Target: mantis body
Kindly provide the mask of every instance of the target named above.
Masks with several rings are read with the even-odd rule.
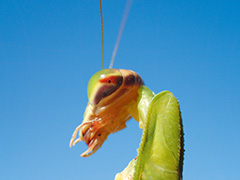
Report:
[[[123,172],[116,175],[116,180],[124,179],[129,179],[170,180],[178,180],[182,178],[183,154],[183,133],[181,116],[177,99],[168,91],[164,91],[156,95],[144,85],[140,76],[136,73],[130,70],[116,69],[104,69],[93,75],[88,84],[88,94],[89,102],[86,108],[82,124],[77,127],[74,132],[70,143],[70,147],[81,140],[88,144],[88,150],[80,156],[86,157],[97,151],[97,150],[107,138],[109,134],[116,132],[126,127],[125,123],[132,117],[139,122],[139,126],[143,129],[143,135],[137,158],[131,161],[129,165]],[[79,130],[79,138],[75,139]]]
[[[156,95],[144,85],[142,78],[134,71],[121,69],[103,69],[93,75],[88,84],[88,96],[89,100],[84,115],[84,120],[75,130],[70,141],[70,147],[83,140],[88,146],[88,150],[81,154],[85,158],[96,152],[107,138],[109,134],[114,133],[126,127],[126,122],[132,117],[139,122],[139,126],[143,129],[143,134],[138,152],[137,158],[133,159],[124,170],[116,175],[115,180],[182,180],[183,158],[184,148],[182,120],[178,102],[171,92],[164,91]],[[80,136],[76,139],[78,131]]]

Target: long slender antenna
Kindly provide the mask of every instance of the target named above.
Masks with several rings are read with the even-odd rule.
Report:
[[[101,65],[101,69],[103,69],[104,54],[104,38],[103,23],[102,6],[101,0],[99,0],[100,8],[101,22],[101,26],[102,40],[102,56]]]
[[[116,42],[112,56],[111,61],[109,68],[112,68],[114,61],[118,48],[122,34],[123,31],[126,23],[127,19],[133,0],[127,0],[124,11],[120,26]]]

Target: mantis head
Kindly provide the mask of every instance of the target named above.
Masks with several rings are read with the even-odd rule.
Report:
[[[141,77],[136,73],[130,70],[116,69],[103,69],[92,76],[88,84],[88,94],[89,102],[86,108],[84,115],[84,119],[82,123],[78,126],[73,134],[72,138],[70,142],[70,147],[78,142],[82,140],[88,145],[88,150],[81,155],[81,156],[85,157],[89,156],[95,152],[103,143],[107,138],[109,134],[116,132],[126,127],[126,121],[130,119],[137,108],[136,105],[137,104],[138,92],[139,87],[143,84]],[[78,131],[79,131],[79,138],[74,141],[75,138]]]

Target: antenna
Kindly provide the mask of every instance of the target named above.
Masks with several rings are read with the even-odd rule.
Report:
[[[127,19],[133,0],[127,0],[124,11],[120,26],[116,42],[112,56],[111,61],[109,68],[112,68],[114,61],[118,48],[122,34],[123,31],[126,23]]]
[[[100,8],[101,23],[101,27],[102,39],[102,56],[101,65],[101,69],[103,69],[104,54],[104,38],[103,23],[102,6],[101,0],[99,0]]]

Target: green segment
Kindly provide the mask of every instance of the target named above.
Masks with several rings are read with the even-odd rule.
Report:
[[[178,180],[182,178],[178,174],[180,155],[181,141],[181,126],[179,108],[177,99],[168,91],[163,91],[155,96],[150,104],[147,116],[146,124],[144,128],[143,135],[140,146],[139,153],[137,158],[137,162],[135,167],[134,180],[142,180],[146,179],[159,180]]]
[[[138,93],[139,95],[137,108],[138,110],[139,127],[142,129],[144,129],[145,125],[146,125],[147,117],[148,110],[152,101],[152,100],[155,95],[155,93],[150,90],[150,89],[143,85],[139,88]]]
[[[138,154],[137,159],[133,159],[125,169],[120,173],[116,174],[115,180],[125,180],[129,179],[138,180],[182,180],[183,151],[183,134],[181,117],[179,109],[179,105],[177,100],[170,91],[164,91],[156,95],[150,90],[146,86],[142,86],[138,92],[139,96],[138,101],[138,112],[136,117],[133,117],[140,122],[139,123],[140,128],[143,128],[143,133],[140,146],[138,150]]]
[[[119,70],[115,69],[105,69],[101,70],[94,74],[90,79],[88,85],[87,91],[88,95],[88,99],[91,99],[92,96],[95,88],[98,83],[99,79],[105,78],[106,76],[113,75],[121,75],[121,72]]]

